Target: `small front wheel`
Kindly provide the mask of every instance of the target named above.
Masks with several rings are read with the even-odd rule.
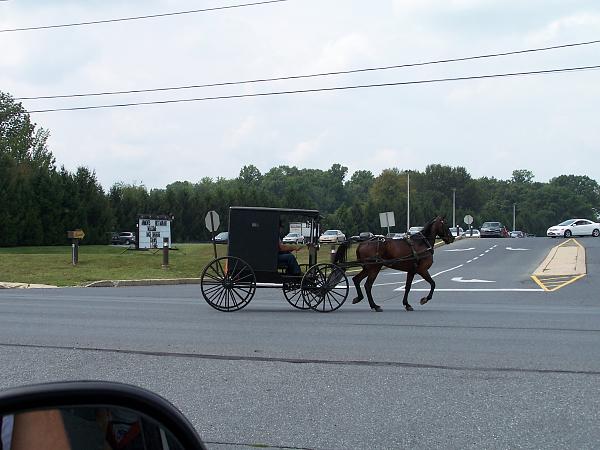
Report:
[[[600,230],[596,229],[594,229],[591,236],[596,237],[600,236]]]
[[[349,289],[348,280],[343,270],[335,265],[326,263],[312,266],[306,273],[302,279],[301,286],[302,296],[305,304],[315,311],[324,312],[332,312],[342,306],[348,295]]]
[[[564,237],[566,238],[570,238],[572,236],[572,232],[570,230],[566,230],[564,233]]]
[[[201,292],[206,302],[212,307],[220,311],[224,311],[229,312],[239,310],[247,306],[253,297],[256,289],[256,278],[253,270],[246,262],[239,258],[227,256],[218,258],[210,262],[204,269],[201,276]]]

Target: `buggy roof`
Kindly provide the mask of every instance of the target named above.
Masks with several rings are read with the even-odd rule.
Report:
[[[293,209],[285,208],[279,208],[257,207],[244,207],[232,206],[229,210],[236,210],[259,211],[267,211],[276,212],[280,214],[300,215],[310,217],[319,218],[320,216],[318,210]]]

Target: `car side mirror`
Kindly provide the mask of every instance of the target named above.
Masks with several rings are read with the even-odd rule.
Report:
[[[130,385],[111,382],[78,381],[41,384],[10,389],[0,392],[0,424],[1,448],[13,450],[44,450],[112,449],[169,450],[206,449],[194,428],[181,412],[165,399],[147,390]]]

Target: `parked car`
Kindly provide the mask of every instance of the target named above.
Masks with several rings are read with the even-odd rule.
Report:
[[[386,238],[397,239],[404,239],[406,238],[406,234],[404,233],[394,233],[390,232],[385,236]]]
[[[357,241],[363,241],[371,239],[374,235],[373,233],[366,231],[367,232],[362,232],[358,234],[360,235],[351,236],[351,239]]]
[[[510,237],[513,238],[525,238],[526,236],[524,232],[522,231],[511,231],[509,234]]]
[[[508,234],[504,226],[501,222],[484,222],[480,229],[480,235],[482,238],[487,237],[494,237],[499,238],[506,237]]]
[[[135,244],[136,240],[136,236],[135,233],[131,232],[119,232],[118,234],[114,234],[111,239],[111,243],[115,245],[126,245]]]
[[[422,226],[412,226],[414,227],[410,227],[408,231],[408,234],[411,235],[411,236],[420,232],[424,229],[423,228]]]
[[[227,244],[228,242],[228,233],[226,230],[225,232],[221,232],[217,234],[214,238],[214,242],[218,244]]]
[[[572,236],[591,236],[598,237],[600,234],[600,224],[586,219],[570,219],[551,227],[547,231],[547,236],[555,238],[561,236],[568,238]]]
[[[345,241],[346,239],[345,235],[339,230],[326,230],[319,238],[319,243],[339,243]]]
[[[465,233],[463,228],[461,227],[452,227],[451,226],[450,231],[454,237],[458,237],[456,236],[460,235],[462,236]]]
[[[469,238],[480,238],[480,232],[479,230],[474,228],[475,229],[466,230],[464,234],[464,237]]]
[[[290,232],[282,239],[283,243],[302,244],[304,243],[304,238],[300,233],[294,232]]]

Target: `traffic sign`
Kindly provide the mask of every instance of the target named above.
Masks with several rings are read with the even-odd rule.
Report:
[[[473,217],[470,215],[466,215],[464,218],[464,223],[468,225],[471,225],[473,222]]]
[[[207,214],[205,218],[205,223],[208,230],[212,232],[215,232],[218,228],[220,224],[220,220],[217,212],[213,210],[212,210],[207,213]]]
[[[71,239],[83,239],[85,236],[84,230],[78,229],[77,230],[69,231],[67,233],[68,238]]]

